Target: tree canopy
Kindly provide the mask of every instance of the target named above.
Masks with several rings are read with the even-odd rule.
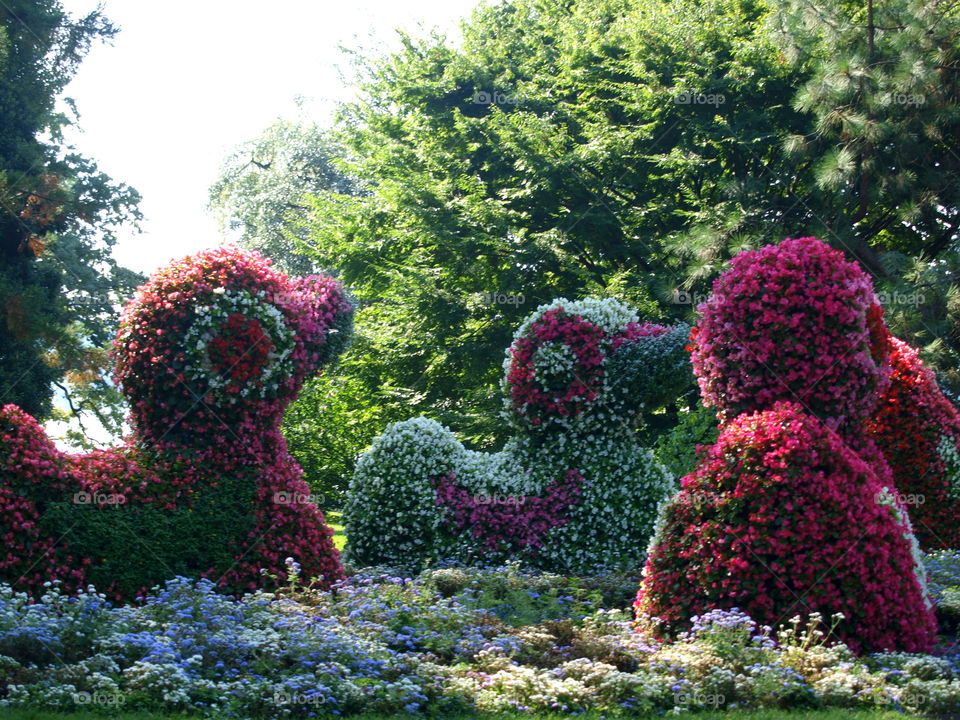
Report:
[[[329,191],[353,195],[357,190],[355,182],[339,170],[335,163],[342,152],[327,132],[313,124],[277,120],[258,137],[239,146],[225,160],[217,180],[210,189],[209,206],[217,215],[224,235],[236,234],[239,242],[272,258],[279,268],[295,274],[308,274],[316,269],[308,256],[297,253],[292,234],[310,208],[305,198],[309,195]]]
[[[120,427],[123,412],[115,390],[107,379],[107,347],[113,335],[119,302],[136,286],[140,276],[117,265],[111,254],[117,226],[138,220],[138,193],[100,173],[95,163],[64,145],[62,131],[77,115],[57,111],[56,102],[92,43],[112,38],[116,30],[98,10],[73,20],[56,0],[8,0],[0,9],[0,303],[5,317],[0,329],[0,402],[17,404],[38,418],[47,420],[54,411],[52,400],[55,382],[67,393],[71,416],[96,415],[109,430]]]
[[[536,306],[557,297],[616,296],[640,308],[649,320],[691,317],[731,255],[791,236],[817,235],[857,260],[875,278],[894,331],[926,347],[927,356],[943,369],[958,365],[956,215],[958,2],[895,0],[881,8],[840,0],[509,0],[481,5],[464,24],[462,44],[441,37],[405,38],[399,52],[361,60],[360,97],[342,108],[333,131],[341,171],[363,181],[362,195],[325,188],[302,199],[311,209],[289,220],[294,252],[325,268],[337,268],[362,303],[357,318],[358,339],[337,370],[381,408],[381,421],[423,413],[451,425],[477,447],[503,439],[497,383],[513,329]]]

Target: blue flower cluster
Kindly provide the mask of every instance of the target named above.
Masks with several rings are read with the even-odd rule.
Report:
[[[817,615],[773,632],[736,609],[704,612],[687,632],[668,642],[638,627],[630,615],[628,597],[611,609],[599,609],[606,599],[619,597],[619,578],[573,578],[507,568],[451,568],[427,571],[414,578],[380,570],[363,571],[323,592],[291,584],[280,595],[256,593],[238,599],[218,594],[210,581],[174,578],[137,606],[114,607],[92,588],[68,598],[53,583],[37,602],[0,585],[0,706],[93,711],[184,711],[200,715],[243,718],[316,717],[373,711],[390,715],[519,709],[576,713],[592,708],[615,713],[659,713],[674,710],[864,705],[941,713],[960,711],[960,669],[954,657],[886,654],[857,659],[842,645],[833,644]],[[949,557],[931,561],[949,592]]]
[[[954,550],[941,550],[924,555],[924,561],[928,575],[928,588],[935,601],[943,597],[944,591],[952,589],[960,592],[960,551]]]

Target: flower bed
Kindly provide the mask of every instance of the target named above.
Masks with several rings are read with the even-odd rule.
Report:
[[[258,593],[236,600],[217,594],[209,581],[174,580],[157,589],[143,605],[114,608],[92,590],[68,600],[52,585],[37,604],[0,585],[0,708],[80,709],[106,712],[145,710],[190,712],[205,716],[257,718],[344,715],[368,711],[390,714],[441,714],[468,711],[528,710],[576,714],[590,709],[613,716],[679,710],[824,707],[905,709],[937,715],[960,711],[960,675],[955,656],[885,654],[856,658],[846,647],[825,642],[831,622],[789,617],[777,637],[738,610],[707,612],[696,618],[687,632],[667,643],[635,629],[627,605],[637,578],[621,576],[577,578],[524,572],[514,566],[481,569],[449,568],[406,579],[374,568],[357,574],[328,591],[301,591],[289,584],[283,596]],[[288,574],[296,578],[296,564],[288,563]]]

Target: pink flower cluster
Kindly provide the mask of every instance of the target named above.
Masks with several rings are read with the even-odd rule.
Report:
[[[443,509],[448,529],[456,536],[468,530],[486,550],[511,554],[524,552],[534,555],[538,549],[543,547],[545,535],[552,529],[564,525],[569,519],[569,514],[579,503],[584,477],[575,469],[547,485],[541,495],[505,498],[478,495],[470,492],[460,485],[453,474],[438,478],[434,481],[437,506]]]
[[[692,360],[705,404],[715,406],[722,421],[732,419],[739,414],[769,407],[778,399],[798,402],[833,428],[852,426],[867,416],[888,381],[882,362],[873,357],[867,314],[876,298],[869,277],[856,265],[814,237],[791,239],[734,257],[729,270],[714,283],[712,298],[698,308],[703,316],[693,343]]]
[[[341,349],[346,337],[334,337],[334,333],[343,333],[344,329],[339,327],[338,318],[352,314],[352,308],[340,284],[332,277],[325,275],[306,276],[287,279],[288,290],[281,296],[276,298],[277,303],[282,307],[297,336],[303,342],[302,369],[305,376],[312,376],[320,366],[330,359],[331,355]],[[295,359],[302,357],[295,354]]]
[[[670,328],[666,326],[649,322],[640,323],[632,322],[627,325],[624,331],[612,338],[610,345],[611,351],[616,351],[623,343],[628,342],[645,337],[659,337],[668,332]]]
[[[794,616],[820,612],[825,618],[844,613],[835,633],[855,651],[928,651],[934,640],[937,625],[924,601],[909,543],[904,540],[905,526],[894,520],[890,507],[875,501],[884,488],[871,468],[834,432],[795,403],[778,402],[769,410],[740,416],[729,422],[696,471],[682,480],[682,490],[666,506],[664,531],[648,559],[643,585],[636,601],[637,610],[680,625],[712,609],[739,607],[757,621],[777,628]]]
[[[901,494],[913,499],[910,512],[918,539],[924,548],[960,548],[960,513],[956,493],[960,488],[950,486],[958,481],[957,468],[953,468],[952,478],[946,455],[960,460],[960,413],[942,394],[931,371],[924,366],[916,350],[896,338],[891,338],[889,361],[892,371],[891,383],[866,424],[867,433],[881,448],[892,469],[895,486]]]
[[[134,434],[122,448],[70,456],[56,450],[34,420],[11,405],[0,416],[0,501],[5,509],[0,522],[6,557],[0,561],[0,579],[34,589],[39,579],[62,579],[73,587],[92,581],[121,600],[167,578],[161,562],[144,581],[117,585],[112,577],[99,577],[91,558],[69,554],[70,527],[38,530],[38,521],[46,502],[68,503],[77,494],[136,524],[145,507],[171,513],[168,522],[189,522],[199,495],[211,499],[223,488],[222,513],[243,513],[223,526],[247,528],[240,537],[216,537],[220,546],[209,552],[228,550],[229,562],[207,564],[200,549],[192,571],[236,592],[263,586],[262,569],[283,579],[286,575],[285,558],[292,557],[301,565],[301,576],[333,583],[344,575],[322,512],[311,502],[278,502],[275,498],[309,498],[310,490],[278,429],[284,409],[297,395],[305,379],[344,344],[339,338],[328,348],[327,340],[334,328],[348,328],[352,308],[341,286],[328,276],[291,280],[270,268],[268,259],[236,248],[216,248],[177,262],[154,275],[124,310],[115,346],[116,378],[130,402]],[[230,297],[242,297],[262,315],[292,330],[293,372],[279,381],[275,392],[243,393],[229,403],[188,375],[183,338],[203,311]],[[260,372],[278,348],[261,321],[231,312],[208,345],[211,367],[243,385],[262,383]],[[238,509],[236,498],[250,495],[256,502]],[[159,546],[153,550],[159,559],[169,550]]]

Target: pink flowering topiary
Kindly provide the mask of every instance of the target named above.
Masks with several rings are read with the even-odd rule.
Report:
[[[870,279],[859,267],[814,237],[792,239],[736,256],[728,269],[714,284],[712,298],[698,308],[703,316],[694,333],[692,360],[705,404],[715,406],[721,422],[731,420],[741,413],[768,408],[777,400],[795,401],[837,430],[853,429],[870,411],[889,380],[881,359],[874,357],[868,314],[876,301]]]
[[[33,589],[36,577],[64,579],[70,587],[92,582],[118,599],[127,599],[174,575],[209,577],[226,589],[245,592],[264,584],[263,572],[285,579],[288,557],[301,565],[301,575],[329,585],[344,575],[322,512],[314,505],[298,464],[289,454],[278,428],[285,408],[297,396],[304,381],[341,350],[351,327],[352,307],[340,285],[327,276],[291,279],[271,269],[267,260],[257,254],[229,247],[209,250],[174,263],[151,277],[124,310],[115,344],[116,378],[131,405],[132,437],[121,447],[76,456],[57,451],[32,419],[9,405],[0,416],[0,500],[18,512],[2,515],[0,535],[22,554],[31,571],[25,576],[9,558],[0,567],[0,579]]]
[[[72,554],[69,542],[59,542],[40,527],[44,505],[80,490],[78,481],[62,461],[62,456],[33,418],[15,405],[7,405],[0,408],[0,473],[0,569],[0,578],[16,578],[19,586],[35,593],[42,591],[43,583],[54,577],[61,580],[65,588],[72,591],[82,586],[89,559]]]
[[[898,339],[891,338],[889,360],[892,371],[891,383],[866,424],[867,433],[877,444],[890,463],[896,488],[907,503],[917,536],[923,548],[960,548],[960,414],[941,392],[931,371],[925,367],[916,350]]]
[[[707,610],[739,608],[776,629],[796,615],[844,616],[835,631],[855,651],[897,650],[924,651],[931,645],[937,628],[927,594],[920,550],[907,509],[910,498],[894,485],[899,461],[888,464],[889,440],[880,433],[864,433],[864,425],[891,382],[888,361],[899,343],[890,337],[869,279],[859,268],[814,238],[799,238],[739,255],[714,286],[714,296],[699,308],[704,316],[691,335],[694,368],[705,404],[716,406],[721,424],[720,438],[682,482],[682,491],[664,506],[635,608],[680,627]],[[918,424],[929,421],[917,405]]]
[[[453,474],[436,479],[436,502],[455,534],[468,533],[487,551],[501,551],[535,557],[549,531],[567,523],[582,494],[583,476],[578,470],[569,470],[566,476],[547,485],[538,497],[475,494],[458,484]]]
[[[795,403],[780,402],[767,411],[741,415],[725,425],[718,440],[694,472],[682,480],[682,489],[665,507],[644,572],[645,577],[636,602],[637,611],[663,619],[673,630],[688,626],[692,617],[716,608],[740,608],[758,622],[777,628],[795,616],[818,612],[826,618],[843,613],[835,634],[857,652],[892,650],[922,652],[931,649],[937,627],[922,586],[924,573],[912,545],[908,517],[871,469],[837,434]]]

